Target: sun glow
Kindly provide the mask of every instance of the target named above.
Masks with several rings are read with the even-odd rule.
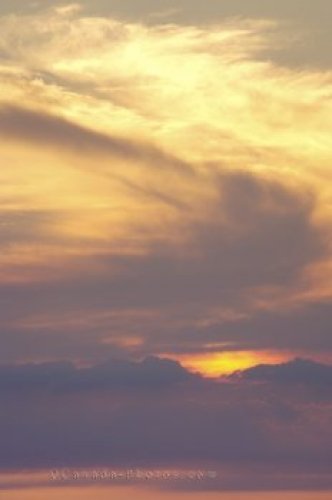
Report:
[[[259,364],[269,364],[283,362],[288,360],[290,356],[269,352],[239,351],[232,351],[230,352],[203,354],[177,356],[176,359],[184,366],[190,370],[198,372],[207,377],[216,377],[229,374],[239,370],[244,370]]]

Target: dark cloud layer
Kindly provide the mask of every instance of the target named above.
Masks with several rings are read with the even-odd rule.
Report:
[[[76,367],[70,361],[58,362],[15,364],[0,364],[0,394],[5,395],[23,392],[26,397],[40,390],[49,394],[72,393],[84,391],[102,391],[117,390],[124,391],[128,389],[153,391],[156,389],[180,387],[184,384],[194,387],[203,387],[218,388],[220,382],[226,383],[259,382],[278,383],[282,384],[331,386],[332,382],[332,366],[307,359],[298,358],[282,364],[263,364],[241,371],[237,371],[228,377],[217,379],[206,379],[198,373],[194,373],[184,368],[177,362],[169,359],[150,356],[141,361],[131,361],[119,358],[110,359],[106,362],[83,368]]]
[[[39,364],[11,365],[0,365],[0,392],[7,394],[16,392],[26,394],[41,391],[60,393],[64,392],[110,390],[123,390],[127,389],[138,390],[159,390],[164,387],[170,387],[178,383],[198,380],[200,376],[189,373],[177,363],[171,360],[150,357],[139,363],[115,359],[89,368],[76,369],[70,362],[59,362]]]
[[[316,401],[306,387],[310,375],[317,384],[315,371],[332,369],[307,361],[307,368],[301,379],[303,390],[292,389],[292,376],[287,390],[279,391],[270,384],[252,384],[239,378],[233,383],[204,380],[191,374],[172,361],[150,358],[138,363],[114,361],[102,366],[78,369],[69,364],[53,364],[14,366],[2,366],[0,371],[1,395],[0,429],[1,433],[0,465],[2,469],[104,466],[175,466],[181,463],[192,464],[212,463],[215,467],[237,464],[240,468],[244,466],[294,467],[300,475],[309,470],[324,479],[327,465],[332,461],[329,422],[329,407],[325,399]],[[298,360],[284,367],[299,383]],[[278,367],[270,367],[277,372]]]

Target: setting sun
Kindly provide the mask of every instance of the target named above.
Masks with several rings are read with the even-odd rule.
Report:
[[[180,355],[172,358],[178,360],[184,366],[193,371],[197,371],[207,377],[216,377],[224,375],[227,375],[239,370],[244,370],[253,366],[265,363],[270,364],[284,362],[288,360],[289,356],[276,353],[266,352],[239,351],[221,353],[189,355]]]

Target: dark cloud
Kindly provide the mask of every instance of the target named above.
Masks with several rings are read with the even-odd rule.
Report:
[[[87,368],[77,369],[71,362],[54,362],[39,364],[5,365],[0,366],[0,393],[6,394],[14,392],[28,394],[37,391],[63,392],[111,390],[122,390],[127,389],[140,390],[144,389],[153,390],[172,386],[176,384],[200,379],[199,375],[195,375],[187,371],[177,362],[167,359],[149,357],[141,362],[136,362],[114,359],[104,363]]]
[[[78,274],[62,274],[59,280],[41,283],[9,284],[0,286],[0,308],[3,324],[8,324],[8,334],[3,327],[1,359],[25,359],[64,359],[77,353],[76,359],[99,360],[121,351],[112,340],[119,337],[119,323],[105,320],[99,325],[84,321],[86,310],[95,313],[106,311],[124,314],[125,310],[147,311],[172,309],[172,319],[166,324],[160,324],[158,319],[135,333],[146,342],[137,348],[135,354],[144,355],[166,352],[186,352],[199,351],[209,342],[231,342],[235,349],[327,349],[330,344],[329,325],[331,321],[331,306],[326,304],[276,312],[258,312],[250,317],[199,328],[190,326],[193,310],[214,307],[239,307],[253,288],[263,286],[289,286],[297,283],[307,265],[322,258],[326,251],[324,236],[311,222],[315,201],[310,194],[294,192],[278,182],[243,173],[226,173],[215,178],[219,195],[199,221],[187,211],[182,222],[189,237],[183,252],[168,243],[151,243],[146,255],[129,255],[108,254],[106,248],[95,256],[76,258],[75,262],[82,271]],[[18,318],[38,317],[39,313],[46,318],[49,313],[53,319],[74,316],[82,318],[79,328],[69,327],[45,326],[43,332],[14,325]],[[182,328],[172,326],[177,310],[182,310]],[[105,337],[112,343],[107,346],[101,343]],[[189,311],[187,319],[183,320],[184,311]],[[94,273],[84,272],[92,266]],[[130,349],[131,356],[135,349]]]
[[[176,466],[180,464],[212,464],[212,468],[221,466],[254,467],[269,466],[278,474],[286,467],[294,468],[300,474],[307,472],[323,474],[332,459],[328,403],[313,400],[309,392],[277,391],[272,384],[250,384],[239,379],[234,383],[203,380],[192,375],[172,361],[151,358],[139,363],[113,361],[106,365],[79,370],[68,363],[1,367],[1,399],[0,428],[1,434],[0,465],[2,469],[104,466]]]
[[[238,373],[232,376],[232,378],[241,378],[241,380],[269,382],[280,384],[301,384],[316,385],[331,388],[332,386],[332,365],[326,365],[307,359],[296,358],[291,362],[275,365],[262,364]]]
[[[0,210],[0,247],[10,247],[10,245],[17,243],[34,243],[36,240],[47,239],[48,243],[50,242],[50,237],[47,231],[56,220],[56,214],[50,211],[32,210],[18,210]]]
[[[59,150],[69,150],[83,154],[106,155],[115,156],[136,162],[146,163],[157,168],[169,168],[184,174],[191,174],[192,170],[189,165],[152,145],[136,143],[128,139],[119,138],[97,132],[66,120],[61,117],[44,113],[11,106],[1,106],[0,111],[0,133],[5,137],[21,141],[31,142],[43,146],[50,146]]]
[[[221,305],[244,292],[247,288],[268,285],[288,285],[297,281],[305,266],[321,257],[326,251],[323,235],[310,223],[314,202],[310,195],[300,195],[289,190],[279,183],[243,173],[223,174],[219,179],[220,191],[219,200],[206,214],[201,222],[188,217],[186,228],[190,236],[185,252],[180,253],[167,244],[150,246],[150,251],[147,255],[139,257],[115,257],[111,258],[126,272],[112,283],[119,297],[115,296],[111,285],[109,289],[113,302],[122,301],[121,296],[132,306],[164,306],[181,302],[183,305],[193,303]]]
[[[226,321],[221,324],[216,323],[208,327],[182,333],[183,339],[205,337],[207,343],[216,341],[223,342],[233,342],[235,346],[241,345],[243,349],[256,350],[264,350],[275,349],[293,352],[295,351],[326,354],[330,353],[332,348],[332,340],[330,332],[330,327],[332,319],[332,306],[331,302],[307,304],[303,307],[265,311],[258,311],[252,316],[234,321]],[[178,336],[180,344],[181,332]]]
[[[45,326],[41,328],[32,327],[27,329],[22,326],[16,327],[3,325],[0,336],[1,342],[1,354],[0,358],[2,363],[10,363],[31,361],[52,360],[74,360],[79,362],[88,360],[96,362],[101,362],[110,357],[128,357],[127,349],[119,345],[116,338],[112,342],[109,338],[106,344],[103,342],[106,327],[102,328],[92,327],[85,327],[77,328]],[[54,303],[54,307],[64,308],[64,303]],[[4,299],[3,307],[11,305],[11,301],[6,302]],[[31,311],[31,306],[27,305],[26,312]],[[10,315],[15,317],[15,311],[9,311]]]

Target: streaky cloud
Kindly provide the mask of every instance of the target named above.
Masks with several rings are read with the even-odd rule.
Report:
[[[104,156],[113,156],[159,168],[169,169],[180,174],[194,174],[190,165],[152,145],[133,141],[100,133],[70,121],[62,117],[39,111],[26,109],[10,105],[5,105],[0,108],[0,133],[7,138],[43,146],[50,146],[57,149],[69,150],[82,154],[90,154]]]

